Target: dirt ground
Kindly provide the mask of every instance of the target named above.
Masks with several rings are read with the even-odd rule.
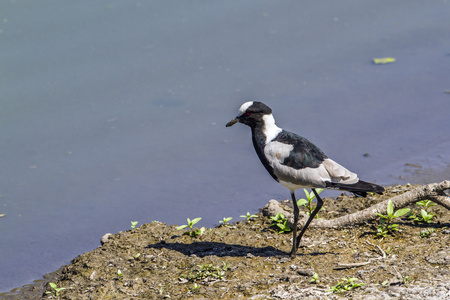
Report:
[[[22,295],[5,295],[5,299],[137,299],[360,299],[450,299],[450,212],[441,206],[434,206],[429,209],[435,216],[430,223],[417,223],[405,217],[396,220],[400,230],[395,234],[380,238],[376,236],[377,222],[357,227],[337,229],[324,229],[310,228],[306,232],[296,258],[292,259],[288,256],[291,247],[292,233],[279,234],[271,225],[271,220],[261,214],[253,220],[240,222],[205,230],[201,236],[193,237],[182,234],[187,229],[177,230],[177,226],[156,222],[143,225],[133,230],[111,235],[103,245],[74,259],[71,264],[48,276],[45,285],[22,290]],[[324,210],[319,213],[319,217],[330,219],[368,207],[411,188],[407,185],[389,188],[385,195],[360,198],[341,196],[336,199],[325,199]],[[58,293],[48,284],[49,280],[62,289]],[[411,207],[412,211],[419,212],[420,208],[417,204]]]

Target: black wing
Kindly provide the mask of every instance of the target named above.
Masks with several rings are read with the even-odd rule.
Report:
[[[283,130],[273,141],[293,145],[294,147],[289,156],[285,158],[281,164],[291,167],[298,170],[309,167],[312,168],[317,168],[327,157],[318,147],[305,138],[298,135],[294,133]]]

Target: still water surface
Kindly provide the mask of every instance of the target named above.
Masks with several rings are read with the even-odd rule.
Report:
[[[199,225],[213,227],[224,217],[232,217],[234,221],[247,212],[254,213],[270,199],[285,199],[290,195],[266,173],[252,149],[249,129],[241,124],[226,129],[224,124],[236,116],[239,105],[249,100],[259,100],[272,107],[278,125],[308,138],[322,148],[327,155],[359,174],[361,178],[383,184],[432,182],[450,178],[450,95],[444,91],[450,90],[450,3],[446,1],[243,1],[96,1],[46,1],[24,1],[0,2],[0,213],[5,215],[0,221],[0,293],[30,282],[70,262],[77,255],[96,248],[102,234],[130,229],[130,221],[149,222],[157,220],[172,224],[186,224],[186,218],[203,217]],[[370,60],[377,57],[395,57],[397,62],[387,65],[373,65]]]

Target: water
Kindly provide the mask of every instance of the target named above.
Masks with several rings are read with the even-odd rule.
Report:
[[[172,224],[186,224],[186,218],[203,217],[198,225],[212,227],[224,217],[239,219],[239,215],[255,211],[273,198],[281,200],[289,196],[287,190],[273,181],[263,168],[252,148],[249,129],[241,124],[225,129],[225,124],[236,115],[240,105],[249,100],[260,100],[272,107],[279,126],[303,135],[321,147],[327,155],[356,172],[364,179],[386,185],[405,182],[422,183],[450,179],[449,115],[450,63],[450,4],[446,1],[339,1],[302,2],[296,1],[226,1],[214,2],[192,1],[97,1],[47,1],[45,6],[36,1],[2,1],[0,5],[0,212],[6,215],[0,219],[0,292],[31,282],[69,262],[76,256],[97,247],[102,234],[130,229],[130,221],[149,222],[157,220]],[[396,57],[396,63],[381,66],[370,64],[373,57]]]

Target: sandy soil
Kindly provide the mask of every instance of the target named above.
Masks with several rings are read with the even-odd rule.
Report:
[[[337,229],[324,229],[310,228],[306,233],[296,258],[292,259],[288,256],[291,246],[291,233],[279,234],[271,225],[270,219],[261,214],[253,220],[204,230],[202,236],[194,237],[183,235],[184,230],[177,230],[175,226],[157,222],[143,225],[134,230],[111,235],[103,245],[74,259],[71,264],[52,274],[39,285],[29,286],[20,290],[20,295],[4,295],[5,299],[137,299],[337,299],[345,298],[363,299],[450,299],[450,212],[443,207],[435,206],[429,209],[435,216],[429,224],[414,222],[406,217],[396,220],[400,230],[395,234],[380,238],[376,236],[377,222],[357,227]],[[383,196],[371,196],[365,199],[343,196],[334,199],[325,199],[325,210],[318,213],[321,218],[332,218],[367,207],[410,188],[397,186],[389,189]],[[348,282],[341,284],[350,290],[329,291],[344,279],[352,278],[357,287]],[[60,290],[57,297],[48,282],[54,282]],[[418,213],[421,207],[414,205],[411,210]],[[313,281],[314,272],[319,277]]]

